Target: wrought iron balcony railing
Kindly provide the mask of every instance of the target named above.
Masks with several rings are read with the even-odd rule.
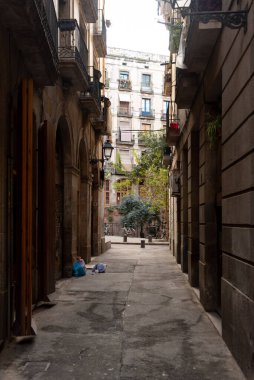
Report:
[[[153,110],[146,110],[140,109],[140,117],[143,118],[153,118],[151,119],[155,118],[155,111]]]
[[[131,117],[133,116],[133,112],[131,107],[127,108],[125,107],[119,106],[117,111],[117,115],[120,117]]]
[[[120,90],[131,91],[132,89],[132,84],[131,80],[127,79],[118,79],[119,84],[118,85],[118,89]]]
[[[149,94],[153,93],[152,83],[149,84],[145,83],[141,83],[141,87],[140,91],[143,93],[149,93]]]
[[[88,80],[87,66],[88,64],[88,50],[86,46],[82,36],[76,19],[61,19],[58,23],[60,31],[60,45],[58,49],[59,55],[59,60],[67,60],[76,61],[79,66]]]
[[[34,0],[37,10],[40,16],[42,25],[46,36],[48,41],[49,47],[51,51],[52,56],[55,63],[57,66],[58,58],[57,50],[58,46],[58,29],[57,18],[54,5],[53,0],[47,0],[49,1],[45,2],[42,0]]]
[[[100,71],[91,66],[88,67],[90,80],[89,88],[89,92],[96,100],[100,105],[101,102],[101,92],[102,84],[100,83],[101,73]]]
[[[134,145],[135,141],[134,136],[131,135],[131,132],[127,132],[119,130],[118,133],[118,138],[116,139],[116,143],[120,145]]]
[[[101,91],[102,83],[100,83],[101,72],[93,67],[94,66],[90,66],[88,67],[89,77],[89,83],[87,91],[81,91],[80,94],[80,100],[81,106],[87,113],[94,114],[98,116],[100,115],[101,111]]]

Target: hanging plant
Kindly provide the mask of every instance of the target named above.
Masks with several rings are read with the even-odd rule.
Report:
[[[210,121],[207,122],[207,136],[210,148],[211,148],[215,147],[221,134],[221,116],[219,115],[218,114],[215,118],[211,119],[211,115],[209,115]]]

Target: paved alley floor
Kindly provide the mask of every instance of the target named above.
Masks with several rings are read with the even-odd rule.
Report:
[[[115,379],[152,380],[162,379],[183,380],[204,380],[208,379],[231,380],[241,380],[245,379],[222,339],[207,316],[190,286],[166,246],[147,245],[144,249],[137,245],[124,245],[116,244],[98,259],[107,264],[107,273],[91,275],[91,271],[84,277],[58,281],[56,292],[50,298],[57,304],[50,308],[39,308],[33,313],[38,330],[37,335],[33,342],[20,344],[11,343],[0,353],[0,380],[28,379],[33,380],[87,380]]]

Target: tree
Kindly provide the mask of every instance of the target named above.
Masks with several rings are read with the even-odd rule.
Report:
[[[136,165],[129,174],[128,177],[131,183],[139,185],[139,193],[142,198],[150,202],[154,211],[158,211],[162,209],[166,209],[167,203],[168,172],[167,169],[162,167],[163,150],[166,146],[163,134],[158,132],[158,134],[144,134],[144,139],[146,150],[142,153],[140,157],[136,157]]]
[[[154,211],[151,203],[142,199],[135,195],[129,195],[124,197],[121,204],[119,205],[118,209],[122,217],[122,224],[128,227],[136,227],[140,226],[141,228],[140,236],[144,238],[144,228],[145,224],[151,221],[156,218],[159,220],[158,212]]]

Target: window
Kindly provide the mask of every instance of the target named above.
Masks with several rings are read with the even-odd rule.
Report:
[[[151,75],[146,74],[142,74],[142,81],[141,86],[144,87],[148,87],[148,89],[151,85]]]
[[[119,114],[125,116],[129,116],[130,112],[130,104],[129,102],[121,101],[120,100],[119,113]]]
[[[129,73],[125,71],[121,71],[120,73],[120,77],[119,75],[120,79],[127,80],[129,79]]]
[[[120,149],[119,152],[120,153],[121,161],[123,164],[125,166],[131,163],[130,157],[129,150],[126,150]]]
[[[121,90],[125,90],[130,91],[131,89],[131,81],[129,79],[129,72],[125,71],[120,71],[119,76],[119,89]]]
[[[126,122],[120,122],[119,128],[120,130],[120,141],[125,142],[131,142],[132,138],[131,129],[130,123]]]
[[[163,104],[163,113],[166,114],[169,106],[169,101],[164,101]]]
[[[148,115],[150,114],[151,110],[151,99],[149,99],[143,98],[142,101],[142,114],[143,116]]]
[[[116,202],[118,206],[122,201],[122,198],[130,192],[131,188],[126,186],[122,186],[121,189],[122,190],[118,190],[116,196]],[[117,182],[120,186],[121,184],[121,182],[125,182],[125,179],[121,179],[123,180],[118,180]]]
[[[141,130],[144,131],[151,131],[151,124],[143,123],[141,125]]]
[[[110,204],[110,182],[111,181],[107,180],[105,182],[104,193],[105,191],[105,206],[109,206]]]

